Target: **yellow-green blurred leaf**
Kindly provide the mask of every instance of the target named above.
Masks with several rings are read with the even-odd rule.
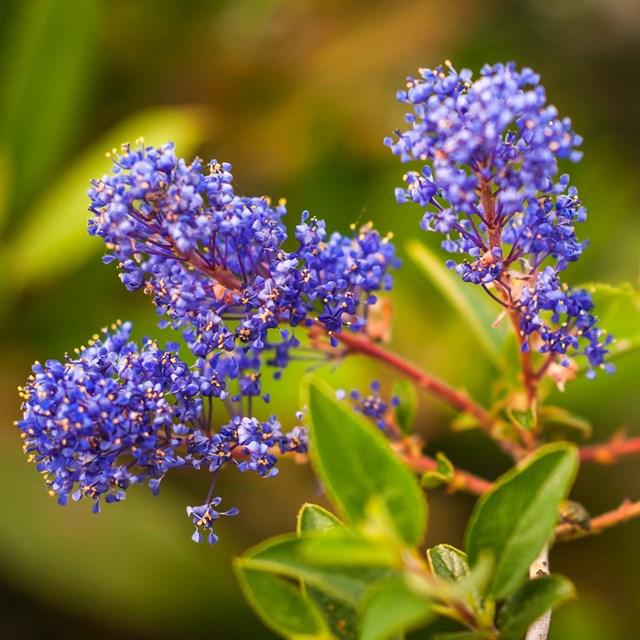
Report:
[[[33,464],[29,464],[20,451],[17,435],[14,448],[9,448],[10,440],[6,438],[0,460],[4,475],[11,480],[11,487],[4,486],[0,496],[0,562],[4,571],[18,588],[61,610],[99,619],[105,615],[105,603],[109,603],[110,624],[146,635],[151,630],[165,630],[180,624],[181,634],[196,633],[199,624],[216,622],[208,604],[213,596],[227,609],[241,607],[240,594],[230,588],[233,577],[227,554],[241,551],[242,540],[221,533],[221,541],[214,550],[207,544],[198,545],[190,541],[192,526],[185,512],[185,498],[168,486],[164,486],[158,499],[154,499],[146,487],[130,487],[128,499],[121,503],[105,505],[100,515],[91,514],[91,505],[85,502],[74,503],[61,507],[50,497]]]
[[[502,325],[498,326],[493,325],[500,311],[499,307],[488,298],[478,287],[464,282],[453,272],[444,266],[444,259],[436,255],[424,244],[416,240],[411,240],[407,245],[407,252],[416,264],[458,314],[465,320],[467,328],[476,337],[478,344],[497,368],[502,368],[503,364],[500,355],[506,330]]]
[[[111,162],[105,158],[105,152],[118,145],[144,136],[145,144],[157,145],[170,141],[175,142],[178,154],[188,158],[211,131],[206,112],[199,107],[159,107],[137,113],[115,127],[71,164],[68,170],[55,177],[45,194],[27,214],[25,222],[11,243],[5,262],[10,274],[9,279],[14,289],[49,281],[78,266],[91,254],[104,251],[102,241],[87,235],[86,228],[88,199],[86,195],[90,180],[101,176],[110,170]]]
[[[3,58],[3,90],[0,94],[1,131],[14,171],[12,186],[12,202],[20,208],[40,186],[46,191],[49,186],[48,182],[58,174],[51,167],[58,168],[73,132],[78,132],[77,119],[90,82],[94,48],[98,4],[94,2],[69,2],[65,0],[31,0],[30,2],[14,3],[13,27],[9,32],[10,45],[6,50],[15,52]]]

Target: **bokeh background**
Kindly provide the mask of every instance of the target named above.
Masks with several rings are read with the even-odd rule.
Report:
[[[136,335],[171,336],[156,329],[154,309],[142,294],[128,294],[112,269],[101,264],[102,242],[85,234],[87,181],[109,170],[103,152],[140,136],[153,145],[174,139],[179,154],[231,161],[240,192],[285,197],[294,222],[304,208],[328,220],[328,226],[345,231],[350,223],[373,220],[382,231],[393,230],[401,255],[408,239],[417,236],[434,248],[438,241],[419,231],[417,210],[396,205],[392,194],[404,171],[381,140],[400,125],[404,109],[393,99],[406,75],[449,58],[459,67],[511,59],[540,71],[551,100],[585,138],[583,163],[569,169],[591,214],[580,234],[592,242],[582,261],[566,273],[572,283],[605,281],[638,284],[640,133],[640,4],[635,0],[483,0],[366,0],[137,0],[1,0],[0,7],[0,413],[0,636],[9,639],[81,637],[92,639],[271,638],[247,608],[232,575],[230,558],[266,536],[294,529],[296,511],[303,500],[321,500],[309,468],[285,462],[277,479],[261,480],[227,472],[219,485],[226,504],[239,506],[242,515],[220,525],[221,542],[215,547],[190,543],[191,525],[183,509],[205,496],[208,478],[177,472],[166,480],[158,500],[141,488],[95,517],[86,503],[59,508],[24,457],[13,421],[20,416],[16,387],[23,382],[34,359],[59,358],[116,318],[133,319]],[[640,555],[637,550],[640,521],[596,537],[556,548],[552,567],[575,581],[581,598],[554,615],[551,639],[607,640],[640,638]],[[392,298],[396,311],[394,348],[486,401],[497,375],[461,319],[407,257]],[[640,434],[637,405],[640,356],[620,358],[616,375],[574,383],[550,400],[589,418],[599,440],[622,428]],[[451,435],[445,428],[453,415],[435,400],[420,394],[419,433],[461,465],[494,478],[507,462],[474,431]],[[573,495],[596,514],[640,493],[638,461],[627,460],[611,467],[585,467]],[[473,500],[433,491],[428,543],[460,543]],[[622,339],[640,336],[638,295],[628,288],[598,295],[604,322]],[[366,386],[376,376],[389,387],[394,375],[362,360],[321,372],[336,387]],[[288,372],[276,395],[275,409],[286,423],[296,409],[300,368]]]

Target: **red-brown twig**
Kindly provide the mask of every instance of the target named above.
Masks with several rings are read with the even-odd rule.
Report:
[[[358,353],[369,356],[387,364],[401,372],[413,380],[420,386],[429,391],[458,411],[469,414],[475,418],[485,431],[490,432],[494,426],[494,420],[490,413],[473,400],[464,392],[456,390],[434,376],[423,371],[411,363],[394,353],[375,343],[365,336],[345,331],[334,335],[347,349],[351,353]]]
[[[626,438],[615,438],[608,442],[595,444],[581,447],[579,451],[581,461],[587,461],[596,462],[602,464],[610,464],[623,457],[636,455],[640,455],[640,437]]]
[[[521,459],[528,451],[517,443],[500,438],[495,432],[500,426],[499,422],[485,409],[464,392],[451,387],[436,377],[420,369],[410,362],[374,342],[365,335],[344,331],[334,335],[346,348],[349,353],[369,356],[394,368],[410,378],[419,386],[428,391],[458,411],[465,413],[475,418],[480,426],[500,447],[505,453],[515,459]]]
[[[616,525],[623,523],[640,516],[640,501],[625,500],[618,508],[591,519],[589,529],[585,529],[577,525],[571,524],[563,524],[557,527],[555,533],[555,541],[558,542],[598,534]]]
[[[466,471],[454,468],[453,479],[449,486],[451,491],[461,491],[475,495],[481,495],[490,490],[492,486],[491,482],[481,477]],[[408,453],[402,456],[408,467],[419,473],[423,473],[429,471],[436,471],[438,467],[438,461],[428,456]]]

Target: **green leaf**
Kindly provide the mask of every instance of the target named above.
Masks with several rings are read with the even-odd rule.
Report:
[[[421,596],[416,594],[400,577],[383,581],[373,587],[367,595],[362,607],[361,640],[390,640],[405,632],[419,628],[427,624],[435,615],[430,602]]]
[[[452,420],[451,425],[451,430],[458,432],[467,431],[481,428],[482,425],[476,417],[466,413],[460,413]]]
[[[424,473],[421,479],[421,485],[425,488],[435,488],[444,484],[449,484],[454,480],[455,474],[455,470],[451,462],[444,453],[438,452],[436,455],[437,465],[436,469],[432,471],[428,471]]]
[[[357,640],[359,620],[357,611],[354,607],[326,594],[320,590],[309,586],[303,585],[308,597],[315,602],[325,619],[328,623],[332,633],[341,640]],[[301,509],[298,515],[298,536],[309,533],[344,531],[345,527],[335,516],[322,507],[307,503]]]
[[[528,431],[534,431],[537,425],[537,421],[535,413],[533,409],[529,409],[525,411],[514,409],[508,409],[507,413],[509,417],[516,426]]]
[[[481,497],[476,505],[466,533],[466,547],[471,567],[483,551],[492,551],[496,561],[493,579],[488,593],[496,598],[506,597],[522,583],[528,567],[548,541],[556,524],[559,504],[567,495],[577,472],[578,462],[577,452],[573,446],[565,443],[557,443],[542,447],[497,481],[491,491]]]
[[[435,489],[451,483],[452,479],[445,475],[437,471],[426,471],[422,476],[420,481],[421,485],[424,489]]]
[[[440,487],[444,485],[449,484],[450,480],[445,476],[441,474],[436,471],[426,471],[421,478],[421,486],[426,489],[434,489]]]
[[[88,236],[86,229],[88,199],[86,193],[91,179],[99,177],[110,169],[111,162],[105,159],[104,151],[123,141],[132,141],[144,135],[146,144],[159,145],[171,140],[175,142],[179,153],[188,157],[205,137],[211,134],[204,110],[192,107],[161,107],[138,113],[118,125],[73,163],[67,171],[60,174],[28,214],[25,221],[2,258],[3,266],[9,270],[8,278],[14,290],[36,283],[40,285],[81,264],[87,256],[104,250],[104,245],[99,239]]]
[[[313,556],[305,548],[308,538],[298,538],[295,534],[273,538],[255,547],[238,559],[237,564],[248,568],[272,573],[293,579],[304,580],[305,585],[314,587],[333,597],[353,606],[357,606],[367,590],[374,581],[393,574],[389,569],[378,567],[345,567],[325,564],[320,558],[316,564]]]
[[[397,381],[394,385],[392,391],[392,396],[398,398],[399,403],[395,410],[396,421],[401,431],[406,435],[410,435],[414,429],[414,424],[417,408],[417,397],[414,386],[410,381],[402,379]]]
[[[304,538],[300,552],[302,557],[310,561],[316,566],[332,565],[347,567],[353,566],[401,568],[403,564],[401,549],[387,540],[375,540],[351,533],[343,533],[337,532],[333,535],[308,537]]]
[[[493,621],[495,609],[493,600],[488,597],[483,597],[492,576],[494,562],[489,555],[483,554],[471,569],[468,565],[466,555],[461,551],[449,545],[442,544],[428,550],[427,555],[432,572],[438,579],[437,581],[412,578],[414,589],[427,595],[442,604],[440,610],[442,614],[463,624],[468,621],[461,614],[459,606],[460,601],[464,602],[468,609],[473,612],[478,626],[490,626]]]
[[[335,392],[325,384],[312,378],[307,387],[309,413],[311,422],[312,461],[331,498],[350,521],[357,525],[366,521],[369,509],[373,503],[381,503],[392,520],[397,532],[408,546],[415,547],[422,538],[425,528],[427,510],[424,497],[412,473],[394,454],[385,438],[376,427],[335,398]]]
[[[321,591],[312,587],[307,587],[306,592],[308,597],[313,600],[321,612],[329,626],[333,635],[340,640],[358,640],[359,618],[356,608],[355,608],[325,594]]]
[[[309,503],[305,503],[299,511],[297,521],[297,532],[299,536],[305,533],[313,532],[330,531],[338,529],[344,529],[343,523],[334,515],[322,507]]]
[[[432,252],[427,246],[416,240],[412,240],[407,243],[407,251],[409,255],[427,277],[465,322],[470,331],[474,332],[479,345],[498,369],[502,369],[504,364],[500,354],[506,331],[505,327],[492,327],[499,313],[498,307],[484,293],[464,282],[453,272],[444,266],[441,259]]]
[[[435,558],[435,567],[430,560],[433,574],[440,579],[435,581],[429,576],[425,577],[414,574],[409,578],[414,591],[448,605],[462,599],[471,604],[473,609],[479,612],[486,607],[481,606],[480,596],[485,593],[493,572],[494,563],[490,554],[486,553],[481,555],[472,568],[464,565],[456,567],[460,571],[458,579],[452,579],[456,568],[453,563],[463,560],[464,554],[451,546],[452,551],[463,555],[456,560],[446,559],[450,566],[441,566],[442,558]],[[466,566],[467,575],[463,575],[463,566]],[[488,598],[483,599],[488,602]]]
[[[328,640],[332,637],[316,604],[309,599],[296,585],[279,576],[245,566],[240,562],[236,562],[235,567],[237,576],[243,592],[247,600],[265,624],[278,634],[290,639],[299,640],[315,638]]]
[[[573,585],[565,578],[558,576],[544,576],[529,581],[522,586],[505,604],[501,610],[498,619],[498,623],[500,630],[500,640],[519,640],[526,632],[530,625],[547,611],[552,609],[576,595]]]
[[[432,572],[439,578],[448,582],[457,582],[465,578],[470,574],[470,570],[466,554],[462,551],[448,544],[441,544],[427,550],[427,556]]]

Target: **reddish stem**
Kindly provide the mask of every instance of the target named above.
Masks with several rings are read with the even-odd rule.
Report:
[[[610,464],[616,461],[618,458],[640,454],[640,436],[627,439],[614,439],[609,442],[580,447],[580,457],[581,461],[590,461],[602,464]]]
[[[413,380],[420,386],[429,391],[457,410],[470,415],[476,418],[484,430],[490,433],[494,425],[494,420],[488,412],[464,393],[453,388],[437,378],[428,374],[396,354],[373,342],[366,337],[345,331],[333,336],[347,347],[350,353],[358,353],[366,355],[385,363],[401,372]]]
[[[605,530],[640,516],[640,501],[635,501],[625,500],[618,508],[591,519],[590,524],[590,529],[587,530],[577,525],[571,524],[564,524],[557,527],[555,533],[555,542],[570,540],[587,536],[599,534]]]
[[[460,490],[475,495],[481,495],[490,490],[493,485],[490,481],[469,472],[455,468],[453,480],[450,485],[451,491]],[[404,460],[411,469],[419,473],[423,473],[427,471],[436,471],[439,463],[434,459],[429,456],[408,454],[404,456]]]
[[[429,391],[458,411],[469,414],[477,420],[479,425],[491,438],[495,440],[505,453],[515,459],[521,459],[528,452],[517,443],[502,439],[494,434],[494,430],[499,426],[499,422],[485,409],[469,397],[465,392],[454,389],[439,379],[425,372],[393,352],[388,350],[361,334],[350,333],[345,331],[333,336],[346,346],[349,353],[359,353],[376,359],[394,368],[413,380],[421,387]]]
[[[520,326],[520,313],[513,305],[508,291],[503,285],[499,289],[504,304],[507,308],[509,317],[519,342],[523,382],[526,391],[528,405],[532,408],[536,401],[538,381],[534,371],[531,353],[529,349],[523,351],[522,347],[527,343],[527,337],[523,335]],[[478,171],[477,176],[479,188],[479,195],[486,218],[487,231],[490,243],[490,250],[502,249],[502,235],[503,225],[496,214],[496,206],[495,195],[492,191],[491,181],[485,180]],[[521,433],[526,446],[530,449],[534,449],[537,445],[531,433]],[[508,273],[504,274],[508,280]]]

